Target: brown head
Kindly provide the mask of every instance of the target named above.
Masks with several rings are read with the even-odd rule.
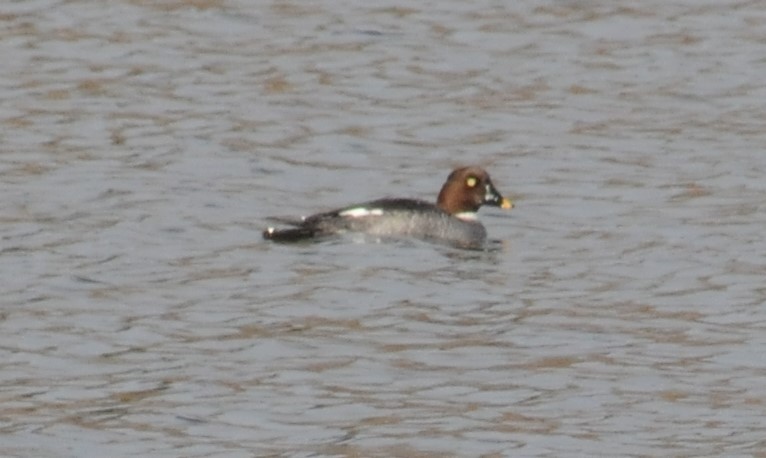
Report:
[[[448,177],[439,194],[437,201],[437,206],[449,214],[461,216],[471,220],[482,205],[488,205],[508,209],[513,208],[513,203],[508,199],[501,196],[492,183],[488,173],[483,168],[475,166],[456,168]]]

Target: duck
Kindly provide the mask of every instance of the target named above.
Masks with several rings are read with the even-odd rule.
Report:
[[[263,231],[263,238],[274,242],[287,243],[314,240],[350,233],[363,233],[379,238],[407,237],[444,243],[465,248],[480,248],[486,244],[487,232],[477,216],[478,210],[484,205],[508,210],[514,207],[513,202],[499,193],[486,170],[479,166],[465,166],[456,168],[449,174],[434,203],[418,199],[404,198],[384,198],[351,205],[330,211],[319,213],[296,220],[282,220],[292,226],[284,228],[269,227]]]

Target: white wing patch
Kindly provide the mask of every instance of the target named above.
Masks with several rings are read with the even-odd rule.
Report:
[[[476,212],[472,212],[468,211],[469,212],[463,212],[454,214],[455,217],[461,220],[466,221],[477,221],[478,217]]]
[[[384,213],[382,209],[378,208],[369,209],[364,207],[355,207],[343,211],[339,213],[340,216],[347,217],[356,218],[370,216],[380,216]]]

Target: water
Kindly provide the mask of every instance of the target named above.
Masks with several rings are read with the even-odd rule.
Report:
[[[765,213],[764,6],[759,2],[647,2],[627,7],[608,2],[446,2],[409,6],[388,2],[269,3],[236,1],[89,2],[15,1],[0,6],[0,190],[0,273],[3,279],[0,313],[0,454],[4,456],[762,456],[766,365]],[[270,216],[294,216],[388,195],[433,199],[452,166],[471,163],[487,166],[498,189],[518,204],[512,212],[484,208],[480,215],[497,249],[480,254],[415,241],[381,244],[345,240],[295,246],[268,244],[259,237]]]

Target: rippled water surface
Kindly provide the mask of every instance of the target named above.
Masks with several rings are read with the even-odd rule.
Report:
[[[82,1],[25,0],[0,4],[0,274],[0,456],[342,456],[526,456],[766,456],[766,241],[766,109],[766,5],[757,1],[612,1],[268,2],[236,0]],[[294,246],[265,243],[259,234],[273,216],[298,216],[388,194],[433,199],[452,166],[473,163],[487,166],[499,190],[517,201],[513,212],[483,208],[481,215],[496,248],[484,253],[416,242],[373,243],[346,239]]]

